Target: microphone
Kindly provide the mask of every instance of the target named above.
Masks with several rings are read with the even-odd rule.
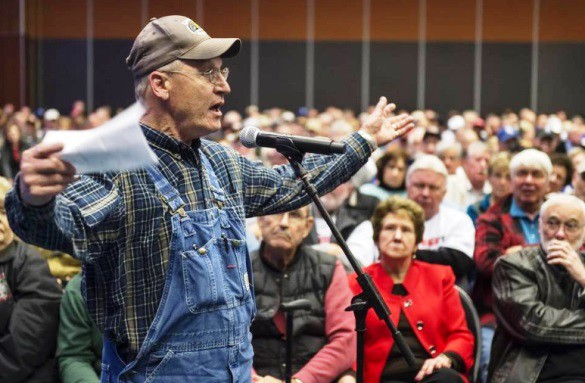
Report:
[[[241,143],[247,148],[262,147],[276,148],[277,144],[279,138],[290,140],[298,150],[305,153],[330,154],[341,154],[345,152],[345,144],[325,139],[320,139],[308,137],[264,132],[253,126],[248,126],[241,131],[240,136]]]

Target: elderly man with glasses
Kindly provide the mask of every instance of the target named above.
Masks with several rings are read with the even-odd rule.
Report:
[[[352,313],[344,310],[352,296],[344,267],[336,257],[302,244],[303,239],[309,234],[315,222],[307,206],[287,213],[259,217],[258,222],[263,238],[260,250],[251,254],[254,277],[255,296],[258,311],[251,328],[254,350],[254,383],[281,383],[286,377],[286,363],[285,338],[291,337],[293,348],[291,370],[294,383],[326,383],[337,382],[337,378],[353,365],[355,349],[354,317]],[[308,310],[287,314],[294,315],[294,325],[292,334],[286,333],[285,316],[280,304],[289,303],[298,299],[306,299],[311,303]]]
[[[575,382],[585,382],[585,365],[582,360],[585,353],[585,254],[581,251],[585,238],[585,202],[574,196],[556,194],[541,205],[539,218],[540,246],[529,247],[511,255],[501,258],[495,263],[493,280],[494,296],[494,308],[498,324],[492,347],[489,381],[494,383]]]
[[[221,129],[222,108],[230,91],[223,59],[237,55],[242,42],[234,38],[212,38],[196,23],[184,16],[166,16],[149,22],[134,41],[127,63],[134,76],[136,97],[146,108],[141,124],[144,135],[158,158],[158,165],[143,170],[84,175],[78,179],[72,166],[59,158],[62,145],[39,144],[23,154],[21,171],[6,203],[12,225],[20,238],[46,248],[59,249],[84,261],[84,295],[91,315],[104,335],[102,382],[169,382],[186,381],[216,383],[251,381],[252,351],[249,327],[255,311],[251,279],[251,267],[245,240],[244,218],[295,209],[311,202],[289,165],[270,169],[247,160],[228,148],[201,138]],[[382,98],[359,131],[345,140],[346,154],[333,156],[309,156],[303,161],[321,195],[346,180],[364,164],[376,146],[385,144],[412,128],[412,118],[392,115],[395,105]]]

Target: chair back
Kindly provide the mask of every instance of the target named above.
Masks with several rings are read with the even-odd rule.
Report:
[[[478,313],[470,297],[463,289],[456,285],[455,287],[459,294],[466,318],[467,324],[475,339],[474,356],[474,363],[469,372],[469,379],[470,383],[474,383],[478,382],[481,352],[481,326]]]

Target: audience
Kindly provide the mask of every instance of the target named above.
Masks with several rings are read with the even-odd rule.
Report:
[[[95,323],[91,318],[82,295],[81,283],[82,279],[81,274],[77,274],[66,286],[61,302],[60,311],[60,321],[58,333],[56,356],[59,364],[61,383],[96,383],[100,381],[103,338]]]
[[[492,207],[478,219],[476,235],[476,244],[474,258],[476,263],[477,277],[473,293],[474,302],[479,313],[482,326],[482,355],[481,372],[485,382],[489,360],[490,348],[495,328],[495,319],[492,307],[492,279],[494,264],[499,257],[512,254],[519,251],[525,246],[539,243],[538,221],[540,208],[548,191],[548,181],[553,168],[548,155],[535,149],[527,149],[514,156],[510,163],[512,194]]]
[[[251,328],[254,351],[253,367],[255,371],[252,378],[255,383],[281,382],[285,376],[286,359],[284,338],[291,336],[293,343],[292,366],[293,377],[301,382],[330,383],[351,367],[355,354],[355,340],[353,315],[343,310],[352,300],[345,271],[340,261],[334,257],[301,244],[302,240],[309,234],[314,222],[309,205],[299,209],[282,214],[259,217],[258,223],[264,239],[258,252],[251,253],[257,313]],[[279,305],[306,298],[312,305],[308,311],[293,312],[294,320],[293,335],[285,332],[285,316]]]
[[[401,148],[394,147],[390,149],[376,161],[377,172],[376,177],[376,183],[367,183],[360,187],[359,191],[363,194],[376,197],[381,201],[393,195],[406,196],[406,186],[405,188],[406,172],[409,161],[407,152]]]
[[[369,310],[366,319],[364,381],[368,383],[391,382],[440,382],[449,383],[464,382],[463,377],[473,363],[474,338],[468,328],[459,296],[455,288],[455,276],[449,267],[421,262],[415,259],[416,247],[422,241],[425,228],[423,209],[413,201],[400,197],[390,197],[377,207],[372,220],[374,231],[373,237],[380,254],[380,262],[365,268],[379,288],[382,297],[390,308],[391,319],[403,335],[415,358],[416,364],[410,367],[394,342],[386,323],[379,320],[373,309]],[[350,275],[350,284],[354,294],[359,294],[361,289],[354,277]]]
[[[324,197],[327,207],[358,260],[365,266],[379,262],[377,245],[372,239],[374,229],[369,219],[377,203],[393,196],[407,196],[422,206],[425,216],[423,238],[416,251],[417,262],[438,263],[451,266],[458,284],[468,289],[475,283],[473,296],[483,324],[482,378],[485,383],[493,331],[520,348],[532,339],[529,335],[518,337],[504,326],[496,327],[497,306],[492,308],[492,279],[495,261],[504,255],[527,250],[526,246],[543,242],[538,230],[539,210],[546,197],[561,193],[585,200],[585,125],[581,116],[570,118],[562,111],[552,114],[538,114],[525,107],[517,113],[508,109],[502,114],[487,114],[483,120],[475,111],[453,112],[444,117],[431,110],[416,110],[411,113],[418,125],[408,136],[394,142],[391,147],[381,147],[375,154],[377,175],[364,169],[361,179],[341,186]],[[278,108],[263,110],[251,105],[243,116],[235,111],[225,111],[222,133],[209,138],[230,146],[248,158],[261,159],[271,166],[287,161],[275,151],[247,149],[240,144],[238,134],[244,126],[255,125],[266,131],[338,139],[353,131],[363,116],[331,106],[322,111],[303,107],[296,113]],[[70,110],[18,108],[8,103],[0,110],[0,165],[1,173],[11,181],[17,174],[22,151],[41,140],[47,130],[62,129],[80,130],[99,126],[117,112],[106,106],[87,111],[84,101],[76,100]],[[46,260],[53,275],[63,286],[69,282],[63,305],[72,297],[81,277],[68,281],[81,270],[79,264],[66,255],[43,249],[37,249]],[[55,372],[56,363],[52,356],[53,343],[47,335],[56,335],[56,327],[54,331],[43,330],[41,349],[42,358],[24,366],[18,358],[6,359],[14,365],[0,372],[0,376],[11,368],[23,368],[14,381],[35,381],[32,376],[20,378],[25,373],[45,374]],[[315,227],[305,241],[313,246],[336,256],[348,267],[347,260],[322,219],[317,217]],[[265,251],[259,247],[263,238],[260,225],[250,220],[247,240],[250,251]],[[494,377],[507,375],[506,360],[510,356],[497,349],[498,359],[493,363]],[[546,365],[538,380],[555,381],[555,368],[567,366],[553,359],[551,366]],[[60,361],[77,353],[78,345],[59,342],[58,354]],[[56,323],[58,313],[54,310],[42,324],[46,327]],[[429,154],[436,154],[434,165],[421,166],[421,161]],[[477,229],[475,235],[470,220],[448,206],[467,212]],[[62,362],[61,375],[65,382],[69,373]],[[51,298],[59,292],[48,288],[42,290]],[[99,364],[91,362],[95,377],[99,375]],[[12,309],[3,311],[2,319],[12,314]],[[7,248],[25,246],[19,242],[15,242]],[[545,161],[543,152],[550,153],[550,161]],[[561,267],[548,266],[554,273]],[[84,304],[78,300],[76,308],[81,309]],[[506,277],[509,268],[505,268],[501,277]],[[551,351],[561,347],[552,344]],[[11,288],[5,295],[15,294]],[[62,319],[63,329],[68,319]],[[30,350],[19,347],[25,354]]]
[[[477,220],[480,215],[486,212],[488,208],[498,203],[511,193],[511,186],[509,165],[510,159],[510,154],[506,152],[501,152],[492,158],[488,170],[488,181],[492,188],[492,192],[486,195],[480,200],[468,206],[467,212],[476,227],[477,224]]]
[[[566,154],[558,153],[553,153],[549,156],[551,161],[553,168],[549,182],[549,193],[555,193],[564,192],[567,187],[570,186],[573,172],[573,167],[572,163],[570,159]]]
[[[457,279],[457,284],[465,289],[469,289],[469,277],[473,267],[473,256],[475,236],[475,229],[471,220],[467,215],[442,203],[446,192],[447,171],[444,165],[438,157],[431,155],[420,156],[409,168],[406,176],[407,194],[408,198],[414,201],[424,209],[424,235],[418,246],[416,255],[418,260],[436,264],[446,265],[451,267]]]
[[[10,186],[6,179],[0,177],[0,251],[0,382],[21,383],[47,383],[58,382],[58,368],[54,357],[59,321],[59,307],[62,290],[50,273],[47,264],[32,247],[16,239],[9,225],[4,209],[4,197]]]
[[[464,211],[470,205],[480,200],[487,194],[491,193],[491,186],[488,180],[488,168],[491,155],[489,148],[485,143],[479,142],[472,142],[469,146],[465,153],[463,164],[463,172],[458,173],[455,179],[458,181],[449,183],[447,187],[447,192],[445,196],[445,202],[458,209]]]
[[[492,348],[489,383],[556,382],[585,382],[585,366],[583,357],[585,353],[585,311],[583,307],[583,290],[585,286],[585,254],[579,251],[585,240],[585,203],[574,196],[566,195],[555,195],[541,205],[539,218],[540,246],[529,247],[498,260],[494,268],[494,309],[497,319],[497,327]]]

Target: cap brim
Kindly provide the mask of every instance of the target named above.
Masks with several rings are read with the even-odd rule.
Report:
[[[239,52],[241,47],[241,41],[237,38],[210,38],[205,40],[180,56],[178,58],[182,59],[205,60],[218,57],[227,58],[236,56]]]

